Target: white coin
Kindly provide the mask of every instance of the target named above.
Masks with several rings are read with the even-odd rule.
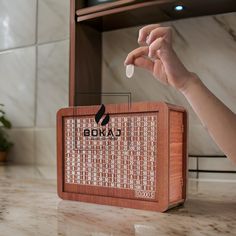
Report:
[[[134,72],[134,65],[132,64],[128,65],[126,67],[126,74],[127,78],[131,78],[133,76]]]

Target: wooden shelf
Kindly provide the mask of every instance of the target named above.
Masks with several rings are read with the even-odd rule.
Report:
[[[127,4],[119,5],[119,7],[115,7],[105,9],[101,11],[97,11],[92,13],[86,14],[81,15],[81,10],[76,10],[77,22],[82,23],[84,22],[101,31],[106,31],[111,30],[128,27],[136,25],[140,25],[153,22],[170,20],[170,17],[160,10],[160,6],[164,7],[172,3],[174,5],[176,0],[154,0],[150,1],[132,1],[132,4]]]
[[[89,14],[98,12],[103,11],[125,5],[136,2],[136,0],[118,0],[120,1],[105,3],[103,4],[90,7],[80,8],[82,9],[76,10],[77,17],[78,16],[80,16]]]
[[[150,0],[148,1],[122,0],[116,2],[108,3],[86,8],[78,9],[76,11],[76,19],[78,23],[84,23],[89,25],[95,28],[100,31],[106,31],[146,24],[157,22],[161,22],[171,20],[207,15],[210,15],[236,11],[236,0],[206,0],[202,1],[196,0],[184,0],[180,1],[174,0]],[[185,6],[185,10],[180,12],[176,12],[173,7],[179,4]]]
[[[93,12],[87,11],[87,14],[85,14],[85,13],[87,9],[78,10],[76,11],[77,19],[78,22],[86,20],[104,16],[118,13],[127,11],[134,10],[140,8],[146,7],[157,6],[161,4],[172,3],[177,2],[174,0],[161,0],[157,1],[149,1],[137,3],[135,3],[137,1],[126,1],[126,4],[117,4],[117,6],[116,8],[114,3],[109,7],[103,8],[103,10],[98,10],[99,5],[98,7],[97,5],[97,10],[94,6],[93,8]],[[132,4],[127,5],[127,3],[134,3]]]

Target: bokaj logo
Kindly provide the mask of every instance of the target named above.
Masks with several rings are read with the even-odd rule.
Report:
[[[116,138],[121,136],[121,129],[117,129],[104,127],[109,123],[110,119],[110,115],[109,114],[105,114],[106,111],[106,109],[104,105],[102,104],[95,116],[95,122],[99,125],[100,125],[105,128],[95,128],[87,129],[89,128],[84,129],[83,135],[86,137],[101,138],[107,138],[116,139]],[[104,116],[105,115],[105,118]]]
[[[95,116],[95,120],[98,125],[99,123],[100,122],[102,118],[105,113],[105,106],[102,104],[99,110]],[[110,119],[110,115],[108,114],[106,114],[105,118],[102,120],[101,125],[104,126],[108,124]]]

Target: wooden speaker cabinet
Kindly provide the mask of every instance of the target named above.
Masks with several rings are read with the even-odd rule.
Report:
[[[61,109],[57,115],[57,135],[58,195],[63,199],[134,208],[164,212],[171,207],[184,203],[186,196],[187,143],[187,114],[184,108],[164,103],[154,102],[140,102],[142,103],[100,105],[72,107]]]

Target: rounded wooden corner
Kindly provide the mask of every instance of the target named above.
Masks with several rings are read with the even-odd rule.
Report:
[[[169,211],[169,204],[167,203],[163,204],[159,204],[161,205],[159,206],[157,211],[163,213],[167,211],[168,209]]]
[[[162,110],[162,111],[166,113],[167,117],[168,115],[168,113],[170,109],[170,104],[166,102],[162,101],[163,102],[158,102],[159,106]]]
[[[181,200],[176,202],[169,205],[168,209],[165,210],[165,212],[170,210],[176,207],[179,207],[184,206],[186,199],[187,198],[185,198]]]
[[[60,108],[62,109],[58,110],[56,114],[57,118],[63,116],[63,114],[66,112],[64,111],[68,108]]]
[[[60,199],[64,200],[64,196],[62,191],[58,189],[57,191],[57,195]]]

